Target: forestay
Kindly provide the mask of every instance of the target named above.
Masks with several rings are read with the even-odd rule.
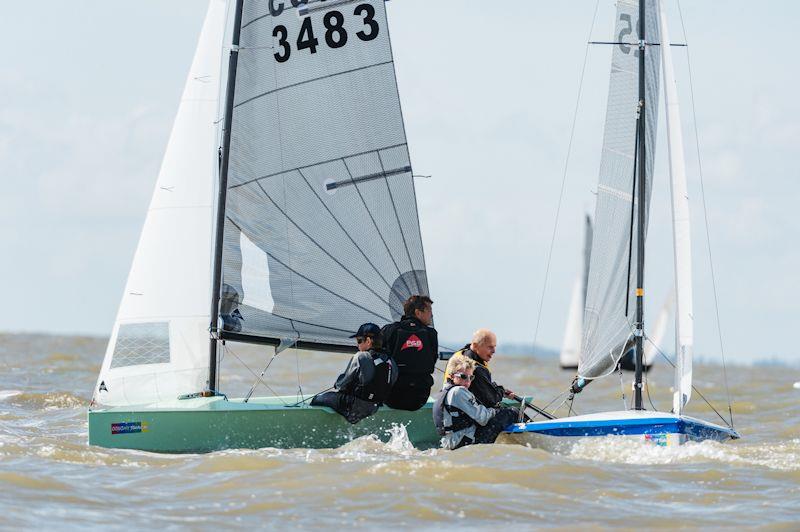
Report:
[[[223,273],[220,308],[224,323],[223,337],[266,342],[288,337],[321,347],[352,344],[348,337],[363,322],[387,323],[402,315],[402,303],[409,295],[428,292],[414,187],[383,0],[320,3],[310,15],[302,16],[293,4],[301,2],[244,1],[232,128],[223,249]]]
[[[631,231],[632,209],[635,204],[634,177],[638,100],[638,75],[639,1],[621,0],[617,3],[615,41],[622,43],[613,45],[609,92],[595,214],[595,224],[587,289],[582,348],[578,371],[582,378],[596,378],[613,372],[634,327],[636,303],[635,299],[637,252],[637,231]],[[647,46],[645,53],[646,198],[649,204],[656,135],[659,79],[659,54],[657,46]],[[659,43],[657,0],[646,0],[645,36],[648,43]],[[638,223],[634,208],[633,227]]]

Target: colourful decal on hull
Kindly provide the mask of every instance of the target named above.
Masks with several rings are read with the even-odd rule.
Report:
[[[148,432],[148,426],[146,422],[125,422],[121,423],[111,423],[111,431],[112,435],[123,434],[139,433],[144,432]]]

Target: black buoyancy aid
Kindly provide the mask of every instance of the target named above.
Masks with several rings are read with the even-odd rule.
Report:
[[[444,436],[449,432],[456,432],[470,427],[476,423],[472,419],[460,409],[447,404],[447,397],[449,393],[456,385],[452,383],[448,382],[440,392],[435,401],[433,409],[433,418],[437,431],[440,436]],[[445,409],[450,414],[452,425],[444,426],[444,413]]]
[[[414,319],[408,319],[400,321],[396,332],[397,336],[393,346],[391,355],[395,360],[401,373],[408,374],[432,374],[438,355],[429,328]]]
[[[392,359],[383,354],[370,350],[372,361],[375,366],[373,377],[368,383],[354,387],[353,395],[368,401],[381,404],[388,398],[392,387],[391,376],[392,378]]]

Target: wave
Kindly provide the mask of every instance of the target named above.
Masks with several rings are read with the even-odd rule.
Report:
[[[10,398],[23,394],[25,392],[18,390],[0,390],[0,401],[3,401]]]
[[[75,408],[88,407],[89,399],[67,392],[49,392],[45,393],[27,392],[12,390],[0,392],[0,400],[7,399],[12,405],[39,410],[68,409]],[[7,397],[3,397],[2,393],[8,393]]]
[[[641,465],[657,465],[691,463],[724,463],[735,465],[764,467],[769,469],[785,471],[800,471],[800,439],[794,439],[786,442],[749,444],[722,443],[713,441],[689,442],[683,445],[671,447],[662,447],[643,442],[636,442],[607,438],[603,439],[588,439],[577,442],[564,454],[569,457],[599,462],[618,463]]]

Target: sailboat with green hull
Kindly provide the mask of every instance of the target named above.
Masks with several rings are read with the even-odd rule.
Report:
[[[229,342],[259,343],[273,350],[300,349],[322,352],[355,352],[350,336],[363,322],[388,323],[402,316],[402,303],[412,294],[429,294],[413,180],[383,0],[323,1],[211,0],[88,413],[90,445],[173,453],[210,451],[229,448],[288,447],[334,447],[367,433],[386,438],[393,425],[404,424],[411,442],[420,448],[437,444],[430,403],[415,413],[383,408],[374,416],[352,426],[329,408],[309,406],[307,397],[252,397],[228,399],[219,388],[219,355]]]

